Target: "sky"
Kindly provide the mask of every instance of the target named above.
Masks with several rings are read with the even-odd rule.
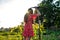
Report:
[[[22,21],[23,23],[24,16],[27,11],[28,8],[32,7],[37,6],[37,4],[41,2],[43,0],[38,1],[40,0],[0,0],[0,28],[3,27],[5,28],[14,27],[21,24]]]

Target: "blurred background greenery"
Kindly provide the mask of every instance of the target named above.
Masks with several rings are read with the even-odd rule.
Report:
[[[39,19],[41,20],[40,28],[39,27],[38,22],[38,18],[36,19],[36,23],[35,24],[31,24],[33,25],[34,33],[35,33],[34,37],[31,38],[31,40],[39,40],[39,30],[37,29],[40,29],[40,30],[41,40],[60,40],[60,0],[54,1],[56,0],[43,0],[39,5],[38,3],[39,9],[39,10],[41,13],[41,15]],[[1,27],[0,30],[0,40],[23,40],[24,38],[22,35],[24,25],[23,27],[23,23],[21,23],[21,25],[16,26],[18,27],[10,28],[5,28]]]

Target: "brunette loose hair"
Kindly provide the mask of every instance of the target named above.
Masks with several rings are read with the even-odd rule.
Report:
[[[27,22],[27,18],[28,20],[29,13],[26,13],[24,17],[24,22],[28,23]],[[29,14],[33,14],[33,10],[30,8],[27,10],[32,12]]]

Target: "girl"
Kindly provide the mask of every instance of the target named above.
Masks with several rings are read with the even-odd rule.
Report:
[[[33,16],[33,22],[35,23],[36,18],[41,15],[40,14],[40,13],[37,8],[35,8]]]
[[[33,16],[33,11],[30,7],[28,10],[28,12],[24,17],[25,26],[24,27],[23,35],[25,39],[26,40],[30,40],[30,38],[34,36],[33,28],[32,25],[33,21],[32,14]]]
[[[30,7],[28,10],[28,12],[24,17],[25,26],[24,27],[23,35],[25,39],[26,40],[30,40],[30,38],[34,36],[34,33],[32,25],[34,20],[35,20],[38,15],[37,12],[37,11],[36,9],[34,14],[33,15],[33,11]]]

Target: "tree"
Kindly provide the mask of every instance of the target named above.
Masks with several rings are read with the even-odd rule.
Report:
[[[39,10],[41,13],[40,19],[42,24],[45,19],[47,21],[44,22],[45,26],[46,27],[50,28],[52,26],[56,26],[57,24],[57,27],[60,26],[59,23],[60,25],[60,20],[59,22],[60,18],[60,9],[59,4],[60,6],[60,1],[59,0],[54,3],[54,0],[44,0],[39,4],[37,5],[40,7]],[[36,21],[37,22],[38,22],[37,18]]]

